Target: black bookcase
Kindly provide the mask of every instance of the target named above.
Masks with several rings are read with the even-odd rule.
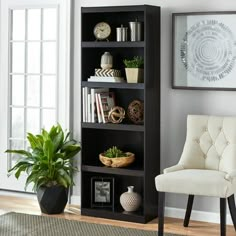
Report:
[[[154,182],[154,177],[160,173],[160,7],[145,5],[138,6],[93,7],[81,7],[82,22],[81,25],[82,33],[81,40],[81,87],[102,88],[106,87],[115,92],[116,100],[117,105],[127,108],[130,102],[136,99],[144,101],[144,123],[141,125],[135,125],[126,119],[120,124],[82,123],[82,137],[81,196],[81,214],[90,216],[145,223],[157,216],[157,202],[158,197]],[[100,60],[101,56],[105,51],[109,51],[113,56],[113,62],[114,68],[121,70],[125,78],[123,59],[141,55],[144,59],[144,82],[135,84],[125,83],[113,83],[87,82],[87,79],[94,74],[94,68],[100,68]],[[111,177],[115,179],[114,190],[114,209],[103,207],[95,208],[91,206],[91,179],[94,177]],[[99,154],[108,148],[113,146],[117,146],[123,150],[135,153],[136,158],[135,162],[128,167],[124,168],[114,168],[104,167],[99,160]],[[116,42],[116,27],[120,27],[121,24],[128,27],[128,21],[135,21],[137,19],[143,23],[143,41],[135,42],[128,41],[124,42]],[[141,194],[142,198],[142,204],[140,208],[137,212],[127,213],[122,209],[119,199],[121,194],[131,185],[135,186],[135,191]],[[96,41],[93,33],[93,29],[96,24],[103,21],[110,23],[112,31],[108,41]]]

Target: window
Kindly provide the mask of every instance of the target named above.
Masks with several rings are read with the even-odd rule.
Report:
[[[10,67],[9,71],[10,97],[9,110],[10,118],[8,127],[10,128],[9,139],[9,145],[10,149],[25,149],[27,145],[26,138],[27,132],[38,133],[42,127],[47,128],[51,127],[58,120],[57,113],[57,89],[58,79],[57,72],[58,38],[57,34],[58,24],[58,13],[57,8],[55,8],[14,9],[10,11],[10,20],[11,24],[9,45],[10,51]]]
[[[0,79],[0,107],[3,115],[0,118],[0,152],[3,153],[7,148],[14,149],[27,149],[27,132],[35,133],[39,133],[42,127],[48,129],[58,121],[64,128],[69,128],[69,90],[70,81],[69,77],[70,51],[69,43],[70,35],[70,0],[9,0],[7,1],[1,1],[1,39],[0,70],[1,74]],[[16,190],[23,190],[24,184],[14,183],[14,177],[7,179],[7,170],[15,163],[17,156],[12,154],[11,158],[1,158],[0,163],[0,188]]]

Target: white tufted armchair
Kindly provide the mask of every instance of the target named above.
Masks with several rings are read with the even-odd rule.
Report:
[[[226,198],[228,201],[229,207],[235,230],[236,230],[236,212],[234,194],[236,191],[236,117],[223,117],[211,116],[189,115],[187,119],[187,136],[182,155],[178,164],[164,170],[164,174],[155,177],[155,182],[156,188],[159,194],[158,218],[159,216],[158,233],[159,236],[163,236],[164,216],[165,192],[188,194],[189,196],[184,222],[184,226],[188,227],[190,217],[194,198],[194,195],[211,196],[220,198],[220,210],[221,236],[226,236]]]

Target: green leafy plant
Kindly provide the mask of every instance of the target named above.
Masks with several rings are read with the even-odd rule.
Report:
[[[136,56],[134,57],[132,58],[134,59],[131,59],[127,60],[129,59],[124,59],[123,62],[124,63],[126,68],[142,68],[144,64],[144,61],[142,57],[140,56]]]
[[[19,154],[19,159],[15,165],[10,169],[8,171],[9,175],[15,172],[15,177],[18,179],[22,172],[26,172],[28,176],[25,185],[25,189],[31,183],[33,183],[33,190],[37,191],[40,186],[44,186],[49,187],[55,185],[60,185],[66,188],[74,184],[72,175],[73,171],[77,170],[73,165],[72,159],[81,149],[79,144],[74,140],[69,138],[71,132],[64,132],[59,124],[52,127],[48,133],[45,129],[42,129],[41,134],[35,135],[28,133],[27,138],[29,142],[30,146],[30,151],[20,150],[6,150],[7,153],[12,153]]]
[[[110,148],[104,152],[104,156],[110,158],[123,157],[127,157],[127,154],[123,152],[123,151],[119,149],[115,146],[112,146],[114,147]]]

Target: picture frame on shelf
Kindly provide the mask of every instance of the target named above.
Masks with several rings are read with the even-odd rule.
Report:
[[[114,209],[114,178],[112,177],[92,177],[91,180],[91,207],[105,207],[112,208],[113,211]]]
[[[192,13],[172,13],[172,28],[173,32],[172,43],[172,50],[173,56],[172,69],[173,75],[172,88],[177,89],[194,89],[217,90],[236,90],[236,52],[235,48],[236,36],[236,31],[234,21],[236,13],[232,12],[196,12]]]

